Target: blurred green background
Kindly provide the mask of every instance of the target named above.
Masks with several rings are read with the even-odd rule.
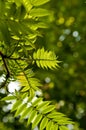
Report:
[[[84,0],[51,0],[48,4],[47,2],[46,8],[50,10],[50,15],[49,17],[44,19],[48,23],[48,27],[47,29],[43,29],[41,33],[42,33],[43,37],[38,37],[36,44],[37,48],[44,46],[45,49],[54,51],[58,57],[58,60],[61,60],[60,67],[59,69],[53,71],[51,70],[47,70],[39,69],[36,67],[33,68],[36,73],[36,76],[40,78],[42,81],[43,85],[41,88],[43,91],[45,100],[52,100],[56,106],[56,108],[59,112],[63,112],[65,114],[77,123],[75,127],[75,128],[69,130],[86,130],[86,1]],[[28,130],[28,128],[26,128],[24,123],[20,122],[19,124],[18,119],[14,119],[12,114],[9,114],[9,110],[5,112],[5,108],[0,108],[1,109],[0,120],[0,130]],[[2,96],[2,91],[0,95]],[[5,103],[4,106],[5,107]]]

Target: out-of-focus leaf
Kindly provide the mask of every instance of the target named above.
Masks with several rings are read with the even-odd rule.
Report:
[[[50,1],[51,0],[39,0],[41,1],[37,0],[31,0],[31,3],[35,6],[39,6],[44,4]]]
[[[1,99],[2,101],[9,100],[15,100],[17,98],[14,96],[9,96],[5,97]]]
[[[30,11],[30,15],[34,17],[41,17],[46,16],[50,14],[48,10],[40,8],[34,8]]]

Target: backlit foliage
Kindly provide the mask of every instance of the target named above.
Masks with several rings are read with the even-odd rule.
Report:
[[[49,15],[50,15],[49,11],[43,8],[42,5],[48,2],[50,0],[18,0],[20,1],[14,0],[0,0],[0,53],[0,67],[2,67],[3,72],[0,74],[5,76],[5,80],[2,82],[1,87],[6,87],[7,92],[7,96],[2,99],[2,101],[11,101],[15,101],[12,107],[11,112],[15,111],[15,113],[14,117],[15,117],[19,116],[19,120],[23,120],[26,119],[28,125],[32,124],[32,129],[36,127],[37,126],[39,126],[40,130],[42,130],[46,128],[46,130],[68,130],[67,125],[72,123],[64,114],[60,113],[55,110],[55,106],[50,103],[52,102],[47,101],[43,101],[43,99],[41,96],[37,95],[37,91],[41,91],[40,88],[41,84],[39,79],[36,78],[35,72],[33,72],[32,67],[36,64],[39,68],[48,69],[55,69],[60,66],[57,64],[61,61],[58,61],[56,56],[54,52],[50,51],[48,51],[43,48],[36,49],[35,44],[35,42],[38,36],[42,36],[38,29],[46,28],[47,26],[46,22],[44,22],[44,19]],[[21,84],[20,90],[10,94],[7,89],[7,84],[12,80],[18,80]]]

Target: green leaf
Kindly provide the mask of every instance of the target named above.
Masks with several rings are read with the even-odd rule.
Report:
[[[38,105],[39,105],[40,102],[42,102],[42,98],[38,98],[32,103],[32,107],[33,105],[34,107]]]
[[[43,115],[44,114],[48,113],[55,109],[55,106],[54,105],[50,105],[46,107],[42,110]]]
[[[50,130],[54,130],[54,125],[55,125],[53,121],[51,121],[51,125]]]
[[[17,98],[14,96],[8,96],[3,98],[2,97],[1,101],[10,100],[15,100]]]
[[[37,25],[38,28],[48,28],[48,24],[47,23],[39,22]]]
[[[46,130],[51,130],[52,126],[52,121],[50,121],[47,123]]]
[[[31,4],[31,0],[22,0],[24,6],[27,12],[28,12],[32,9],[33,5]]]
[[[53,111],[47,115],[47,117],[51,118],[62,119],[60,118],[65,117],[65,115],[61,113],[54,111]]]
[[[33,110],[30,114],[29,118],[28,119],[27,125],[29,125],[35,117],[37,115],[37,111]]]
[[[25,111],[23,111],[21,116],[20,119],[21,120],[27,116],[32,112],[33,108],[32,107],[28,107],[23,110]]]
[[[17,6],[21,6],[21,0],[15,0],[15,2]]]
[[[65,118],[65,114],[55,111],[51,111],[53,112],[47,115],[52,116],[58,115],[59,116],[64,116]]]
[[[34,121],[33,120],[32,128],[35,128],[38,124],[42,118],[42,114],[38,114]]]
[[[22,103],[22,101],[21,100],[17,100],[13,105],[12,110],[11,108],[11,112],[15,111],[17,108],[18,110],[18,108]]]
[[[58,124],[54,124],[53,129],[54,130],[58,130]]]
[[[28,97],[28,92],[26,92],[21,95],[22,100]]]
[[[43,108],[48,106],[51,102],[47,101],[43,101],[45,102],[41,102],[37,107],[37,109],[42,109],[40,108],[44,109]]]
[[[24,112],[25,107],[26,109],[27,104],[21,104],[23,105],[19,106],[15,114],[15,117],[22,113],[23,110]]]
[[[35,90],[41,90],[37,87],[40,86],[41,86],[41,84],[39,80],[35,78],[29,78],[29,83],[31,87]]]
[[[0,25],[0,31],[3,37],[3,41],[5,41],[5,44],[9,45],[10,43],[11,38],[10,33],[8,29],[7,23],[3,21],[3,23],[1,20]]]
[[[62,130],[70,130],[65,126],[60,126],[59,129]]]
[[[30,91],[30,97],[29,95],[28,100],[30,103],[35,95],[35,93],[34,89],[31,88]]]
[[[34,8],[30,11],[30,15],[34,17],[41,17],[46,16],[50,14],[48,10],[40,8]]]
[[[46,117],[44,117],[41,122],[40,125],[40,130],[43,130],[46,126],[48,122],[48,118]]]
[[[23,88],[21,91],[22,92],[28,91],[30,89],[29,85],[24,87]]]
[[[42,49],[38,49],[36,53],[35,51],[33,54],[33,58],[35,61],[38,67],[42,67],[44,70],[44,68],[48,68],[52,69],[60,66],[57,64],[61,61],[58,61],[56,55],[55,56],[54,52],[50,51],[45,51],[43,47]]]
[[[30,91],[30,97],[34,98],[33,97],[35,96],[35,92],[33,88],[31,88]]]
[[[50,1],[51,0],[31,0],[31,3],[35,6],[39,6],[44,4]]]

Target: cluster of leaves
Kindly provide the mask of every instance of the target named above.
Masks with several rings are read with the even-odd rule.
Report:
[[[40,68],[46,68],[55,69],[60,61],[58,61],[56,55],[51,51],[47,51],[43,48],[35,50],[35,44],[34,44],[37,38],[37,36],[41,36],[40,31],[39,33],[39,28],[46,28],[46,23],[42,22],[45,20],[43,20],[48,14],[49,16],[49,11],[43,8],[42,5],[49,1],[50,0],[40,0],[42,1],[36,0],[18,0],[20,1],[14,0],[0,0],[0,11],[1,9],[0,16],[1,16],[0,21],[0,57],[1,55],[0,62],[0,67],[2,68],[3,72],[2,74],[6,75],[6,79],[4,82],[4,86],[2,83],[2,87],[7,86],[7,85],[12,79],[21,81],[21,89],[11,94],[11,96],[7,96],[1,100],[15,100],[15,104],[14,102],[11,112],[16,111],[15,116],[19,116],[21,121],[22,120],[27,119],[27,124],[28,126],[31,122],[32,124],[32,129],[39,125],[40,129],[41,130],[43,130],[46,126],[46,130],[51,130],[49,129],[56,130],[54,129],[59,130],[57,129],[64,130],[68,130],[67,126],[65,125],[73,123],[65,116],[65,115],[58,112],[56,112],[55,107],[54,105],[51,105],[49,101],[43,101],[43,98],[41,98],[37,95],[37,91],[40,91],[40,87],[41,85],[40,81],[36,78],[35,79],[35,75],[32,70],[32,66],[36,64]],[[9,94],[9,92],[6,93]],[[36,99],[33,98],[35,97]]]

